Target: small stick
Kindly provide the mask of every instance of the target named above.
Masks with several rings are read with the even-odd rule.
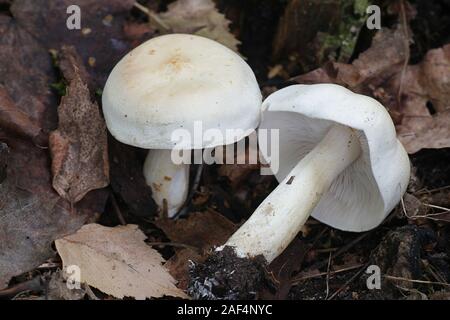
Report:
[[[170,31],[170,27],[160,19],[158,15],[154,12],[150,10],[146,7],[136,1],[134,4],[134,7],[146,14],[148,16],[149,20],[153,20],[162,30],[166,32]]]
[[[40,277],[36,277],[32,279],[18,284],[9,288],[2,290],[0,290],[0,297],[3,298],[13,297],[19,294],[19,293],[27,291],[28,292],[32,291],[36,292],[39,291],[43,291],[44,287],[41,281]]]
[[[304,276],[293,279],[292,282],[293,285],[296,285],[301,282],[307,280],[315,278],[321,277],[328,274],[328,272],[320,272],[322,273],[312,274],[308,274]],[[336,274],[345,272],[353,270],[359,268],[363,266],[363,264],[359,264],[357,265],[356,265],[340,269],[334,271],[330,271],[330,276],[332,276]]]
[[[363,272],[368,265],[369,264],[366,264],[356,273],[347,281],[335,292],[326,300],[331,300],[338,294],[343,290],[357,277]]]
[[[90,286],[86,284],[85,287],[85,291],[88,296],[91,300],[100,300],[95,294],[92,290]]]
[[[115,211],[117,218],[118,218],[121,225],[125,225],[127,224],[125,219],[124,218],[118,205],[115,197],[112,191],[110,194],[110,196],[114,211]]]
[[[329,294],[329,286],[330,272],[330,268],[332,259],[332,254],[330,251],[329,256],[329,258],[327,267],[326,282],[326,294],[325,301],[328,298]]]
[[[439,285],[443,286],[450,287],[450,284],[442,282],[436,282],[421,280],[417,280],[400,277],[392,276],[388,275],[384,275],[383,277],[390,280],[397,280],[409,282],[413,283],[428,284],[435,285]]]

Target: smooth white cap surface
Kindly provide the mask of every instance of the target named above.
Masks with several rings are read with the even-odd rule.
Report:
[[[409,158],[401,143],[397,140],[394,125],[388,113],[380,103],[367,96],[356,94],[345,88],[334,84],[317,84],[315,85],[293,85],[280,90],[269,96],[263,103],[263,118],[260,128],[273,129],[280,129],[280,153],[279,170],[276,174],[278,181],[283,180],[297,163],[319,143],[333,124],[338,123],[357,130],[362,150],[362,155],[336,178],[328,191],[324,194],[312,213],[313,217],[335,228],[348,231],[363,231],[371,229],[379,225],[399,201],[406,189],[409,180],[410,170]]]
[[[169,149],[174,148],[187,149],[212,147],[233,143],[243,138],[258,126],[260,118],[261,98],[260,90],[252,70],[240,56],[217,42],[198,36],[183,34],[171,34],[153,38],[137,47],[125,56],[113,69],[104,88],[102,99],[104,116],[109,130],[116,139],[126,144],[149,149]],[[200,145],[194,145],[188,141],[172,141],[172,133],[177,129],[184,129],[194,135],[194,121],[202,121],[202,131],[210,129],[220,130],[224,139],[213,141],[201,141]],[[224,134],[226,129],[241,129],[243,133],[235,137]]]

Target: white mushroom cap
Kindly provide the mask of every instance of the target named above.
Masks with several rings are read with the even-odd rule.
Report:
[[[103,92],[103,110],[108,128],[114,137],[123,143],[149,149],[170,149],[175,147],[185,149],[213,147],[233,143],[248,135],[260,122],[261,94],[253,72],[241,57],[221,44],[203,37],[184,34],[171,34],[153,38],[137,47],[125,56],[113,69],[108,79]],[[213,141],[202,141],[202,145],[195,146],[187,141],[172,141],[172,132],[177,129],[186,129],[192,136],[194,128],[194,121],[202,121],[202,130],[217,129],[221,131],[223,139]],[[226,129],[242,129],[242,134],[234,137],[225,135]]]
[[[332,125],[338,123],[357,130],[362,150],[361,156],[343,171],[333,182],[330,188],[324,194],[312,213],[313,217],[333,227],[348,231],[365,231],[378,226],[399,201],[406,189],[410,173],[410,165],[408,156],[401,143],[397,140],[394,125],[388,113],[382,105],[372,98],[354,93],[340,86],[331,84],[319,84],[315,85],[293,85],[272,94],[263,102],[263,118],[260,128],[273,128],[280,129],[279,160],[279,170],[275,174],[280,182],[287,176],[294,166],[320,142]]]

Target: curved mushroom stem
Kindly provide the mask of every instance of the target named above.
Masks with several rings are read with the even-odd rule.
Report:
[[[143,170],[147,185],[149,185],[152,190],[152,196],[159,208],[164,211],[166,207],[168,217],[173,217],[179,210],[185,202],[188,194],[189,184],[189,164],[175,164],[171,158],[171,150],[166,150],[154,149],[149,151],[145,161]]]
[[[348,166],[359,157],[361,150],[359,140],[355,131],[345,126],[337,124],[332,126],[320,143],[298,163],[277,187],[261,204],[252,215],[231,237],[224,245],[216,250],[222,250],[224,246],[234,247],[236,255],[240,257],[255,257],[262,254],[269,263],[274,260],[289,244],[301,229],[322,196],[329,188],[334,179]]]

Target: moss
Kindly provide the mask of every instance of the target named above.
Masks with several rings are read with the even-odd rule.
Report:
[[[325,61],[330,59],[335,61],[348,62],[348,61],[352,54],[360,31],[364,25],[367,18],[366,11],[367,8],[370,4],[368,0],[342,0],[341,19],[338,27],[336,31],[328,33],[319,33],[317,39],[319,46],[318,55],[324,59]]]

